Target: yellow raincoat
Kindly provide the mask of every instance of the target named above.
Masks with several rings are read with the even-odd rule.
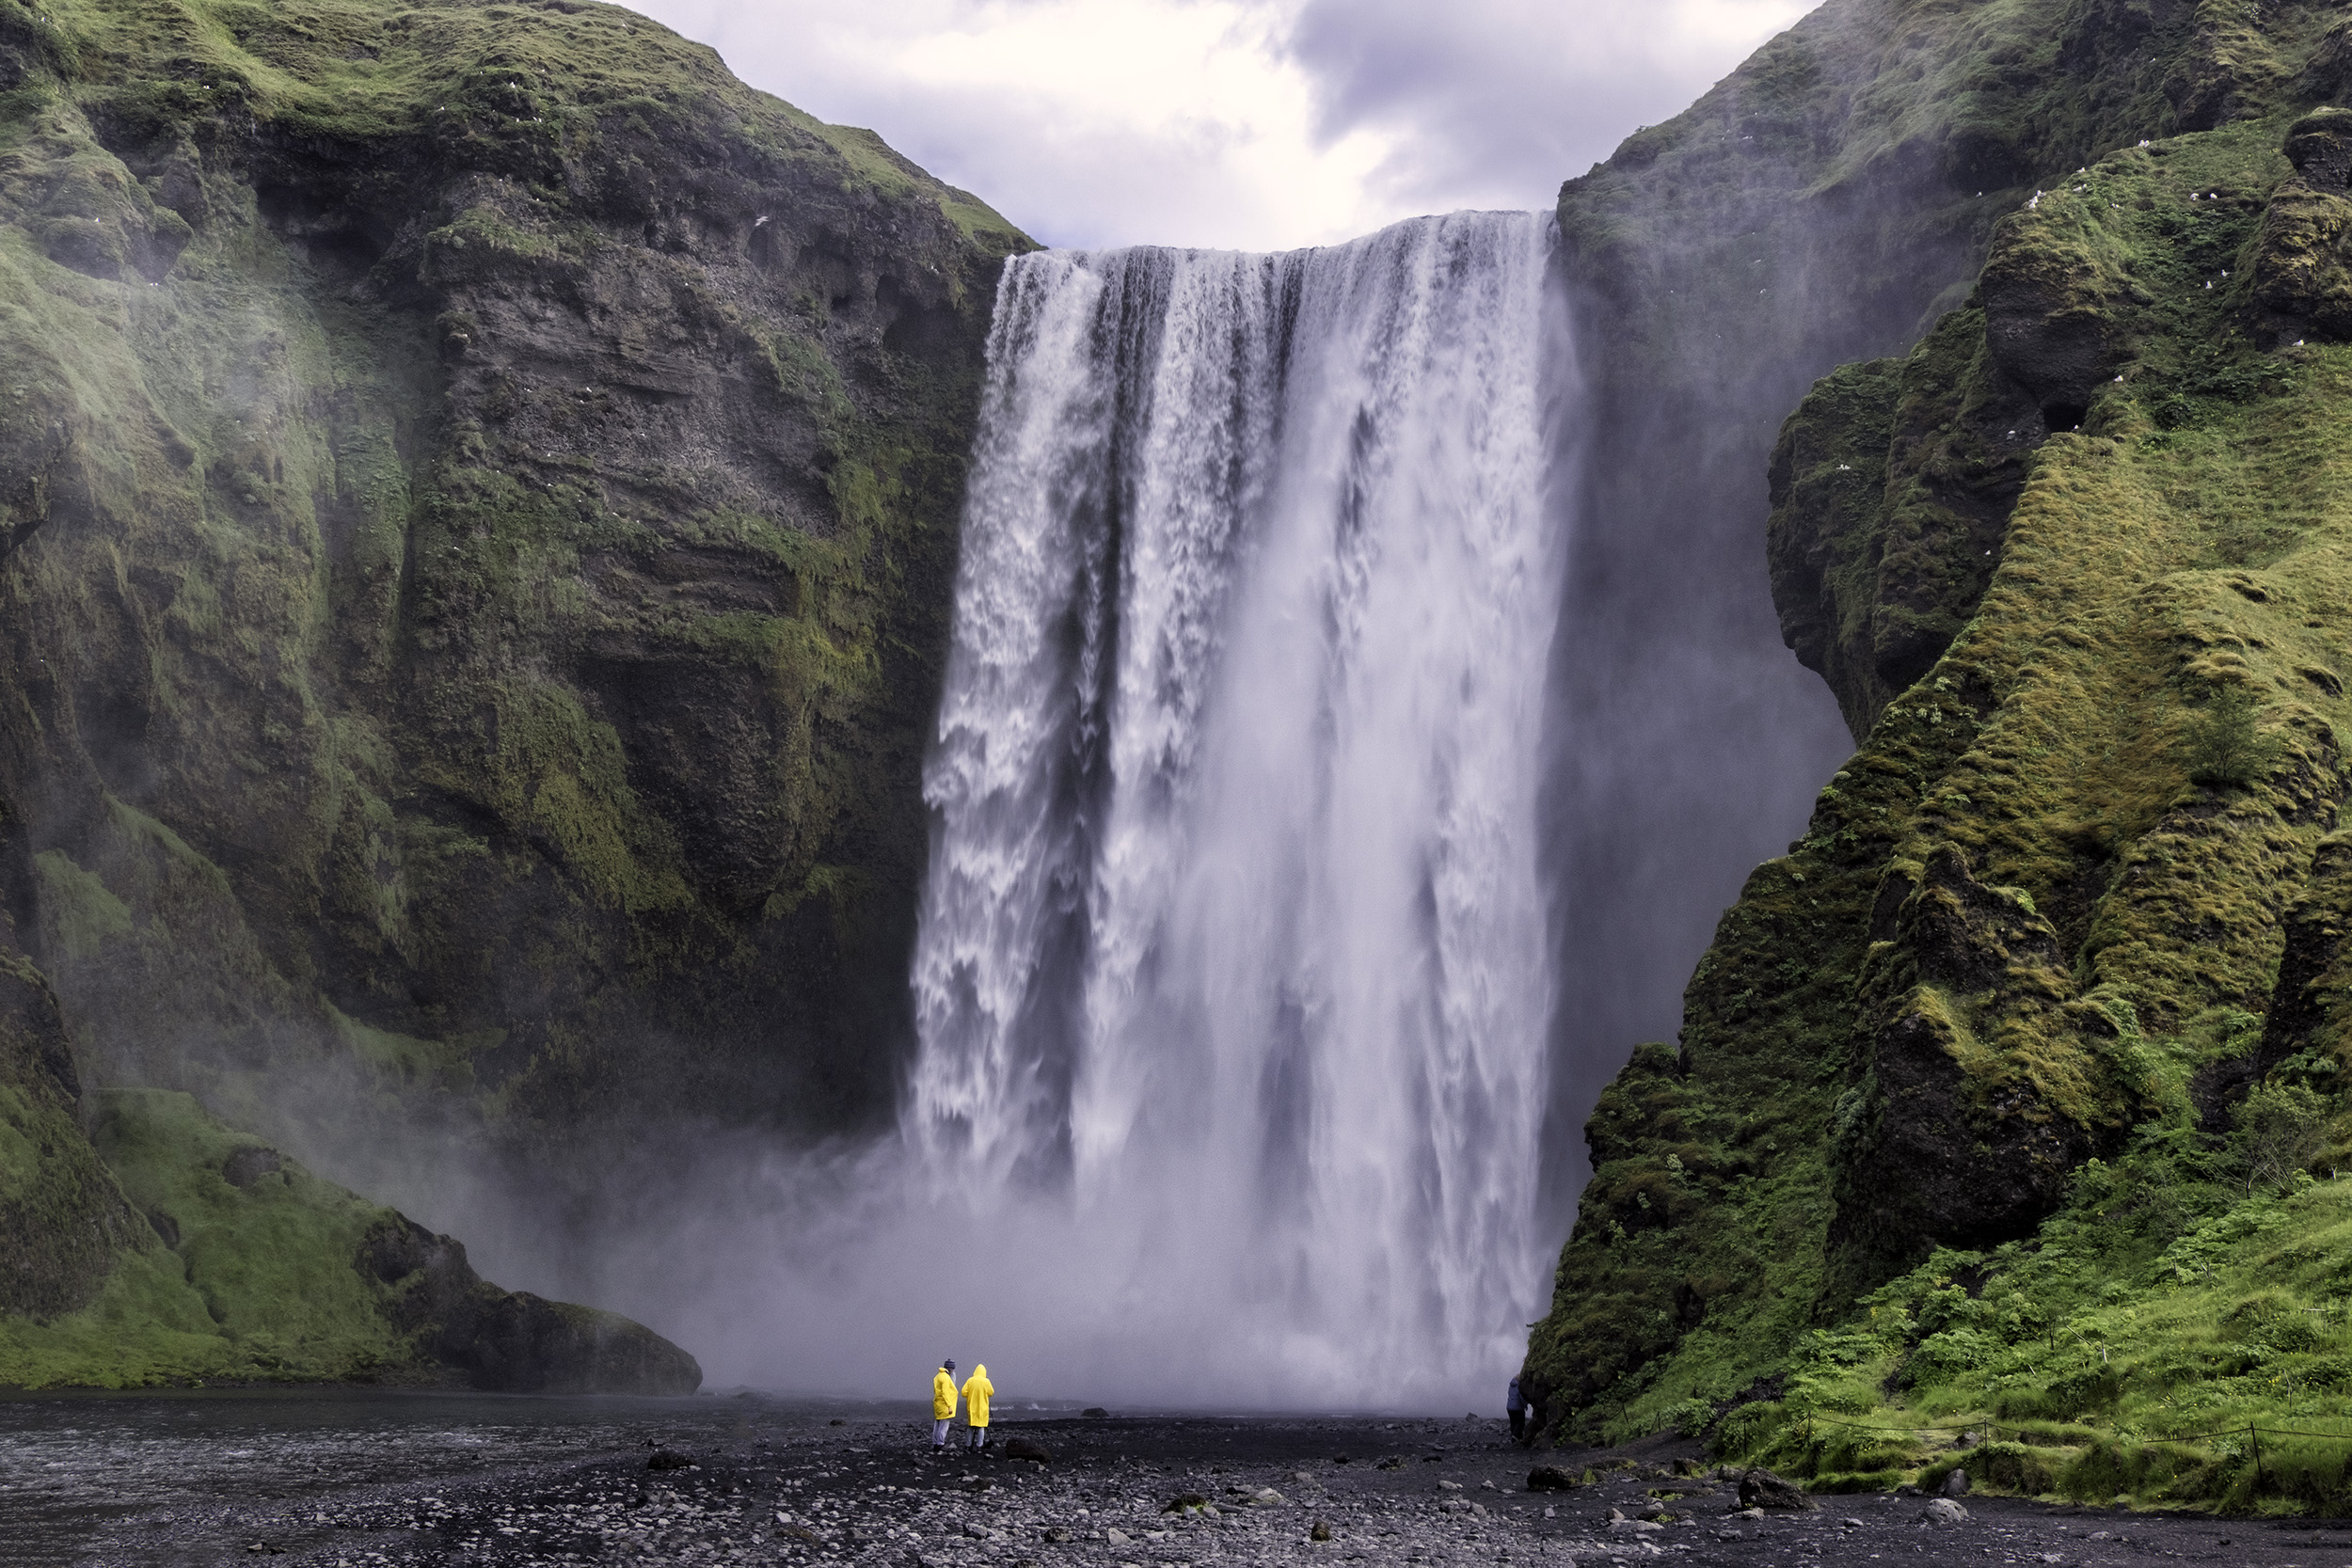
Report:
[[[985,1429],[990,1423],[990,1401],[993,1391],[993,1384],[989,1381],[985,1364],[977,1364],[971,1378],[964,1383],[961,1391],[966,1409],[968,1426]]]
[[[949,1372],[943,1367],[935,1371],[932,1386],[934,1420],[951,1419],[955,1413],[957,1399],[956,1386]]]

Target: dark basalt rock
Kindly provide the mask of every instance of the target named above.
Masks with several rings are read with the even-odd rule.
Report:
[[[1041,1464],[1050,1462],[1054,1456],[1044,1445],[1025,1437],[1014,1436],[1007,1442],[1004,1451],[1009,1459],[1029,1461]]]
[[[354,1263],[361,1273],[404,1291],[393,1309],[394,1322],[439,1366],[471,1387],[501,1392],[689,1394],[701,1385],[700,1366],[687,1353],[641,1325],[615,1314],[503,1290],[481,1279],[469,1264],[463,1244],[396,1214],[371,1228]]]
[[[262,1146],[247,1146],[235,1150],[222,1163],[221,1175],[230,1184],[242,1189],[251,1186],[262,1177],[278,1172],[284,1164],[278,1150]]]
[[[2352,338],[2352,111],[2324,110],[2297,121],[2290,130],[2284,149],[2297,174],[2278,187],[2265,211],[2253,262],[2253,295],[2257,304],[2279,318],[2271,326],[2279,338],[2307,335],[2339,340]]]
[[[1833,1261],[1831,1291],[1842,1293],[1898,1272],[1941,1246],[1980,1248],[2025,1236],[2061,1202],[2072,1170],[2114,1144],[2124,1121],[2122,1106],[2104,1101],[2060,1101],[2050,1073],[2053,1063],[2082,1062],[2081,1083],[2104,1083],[2098,1060],[2114,1028],[2098,1010],[2077,1004],[2054,928],[2012,892],[1977,883],[1963,853],[1947,846],[1931,855],[1900,908],[1895,938],[1866,975],[1860,1081],[1841,1103],[1832,1155],[1838,1201],[1826,1241]]]
[[[1766,1468],[1751,1468],[1741,1473],[1738,1484],[1738,1496],[1741,1507],[1781,1512],[1808,1512],[1818,1505],[1798,1486]]]

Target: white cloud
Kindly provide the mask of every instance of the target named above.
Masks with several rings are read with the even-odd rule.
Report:
[[[1537,207],[1634,128],[1675,113],[1807,7],[1800,0],[633,0],[632,8],[718,48],[739,76],[830,121],[868,126],[939,177],[976,192],[1041,240],[1073,245],[1151,243],[1273,248],[1336,241],[1416,213],[1464,207]]]

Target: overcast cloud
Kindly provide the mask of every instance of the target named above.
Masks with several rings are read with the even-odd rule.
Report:
[[[1165,244],[1272,249],[1337,241],[1425,211],[1549,206],[1561,181],[1606,156],[1628,133],[1678,112],[1759,43],[1810,8],[1809,0],[631,0],[632,8],[719,50],[739,76],[831,122],[867,126],[938,177],[975,192],[1035,237],[1054,245]]]

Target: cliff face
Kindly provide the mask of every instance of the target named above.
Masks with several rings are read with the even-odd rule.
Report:
[[[2266,31],[2246,45],[2221,10],[2176,0],[2010,0],[1963,7],[1830,0],[1674,120],[1638,133],[1607,163],[1565,186],[1558,208],[1584,383],[1571,581],[1553,677],[1562,701],[1550,764],[1565,1007],[1549,1148],[1568,1149],[1588,1107],[1567,1097],[1623,1062],[1627,1041],[1673,1030],[1677,996],[1743,866],[1780,846],[1850,742],[1819,688],[1781,650],[1830,678],[1851,723],[1919,676],[1964,620],[1954,609],[1980,592],[1993,562],[1960,534],[1994,528],[2021,469],[1951,469],[1915,433],[1899,451],[1881,441],[1866,460],[1920,479],[1906,520],[1868,562],[1874,597],[1828,602],[1809,580],[1851,571],[1833,539],[1774,545],[1783,619],[1756,591],[1766,473],[1779,425],[1815,379],[1850,361],[1900,354],[1969,291],[1994,224],[2055,175],[2179,122],[2170,94],[2212,77],[2218,51],[2236,72],[2275,86],[2281,70]],[[2287,7],[2266,24],[2298,49],[2326,8]],[[1901,529],[1944,531],[1945,513],[1970,519],[1947,544],[1905,541]],[[2041,438],[2030,406],[2022,448]]]
[[[1907,355],[1847,366],[1820,381],[1787,421],[1768,467],[1773,592],[1789,645],[1830,680],[1861,748],[1822,791],[1804,839],[1754,873],[1690,983],[1678,1047],[1643,1046],[1606,1093],[1588,1131],[1596,1170],[1528,1363],[1553,1433],[1704,1430],[1723,1453],[1769,1460],[1830,1491],[1937,1478],[1954,1464],[2012,1490],[2245,1504],[2263,1492],[2317,1509],[2342,1506],[2340,1448],[2270,1466],[2173,1435],[2328,1415],[2346,1336],[2326,1314],[2345,1199],[2325,1180],[2346,1144],[2340,962],[2343,667],[2349,657],[2340,427],[2352,413],[2352,355],[2336,311],[2351,116],[2308,110],[2345,88],[2346,31],[2326,8],[2040,6],[1849,13],[1911,39],[1904,114],[1963,149],[1991,112],[2014,179],[1974,272]],[[2012,79],[2037,85],[2019,114],[1992,113],[1987,95]],[[1699,159],[1700,126],[1678,125],[1665,142]]]
[[[456,1126],[561,1175],[620,1130],[685,1119],[834,1132],[887,1114],[904,1023],[904,958],[925,846],[918,764],[944,648],[961,473],[995,269],[1025,240],[973,198],[935,183],[866,133],[825,126],[732,80],[713,55],[624,10],[587,4],[0,3],[0,1023],[18,1132],[45,1143],[41,1189],[74,1242],[6,1305],[44,1314],[91,1301],[125,1220],[121,1197],[72,1128],[79,1090],[174,1088],[250,1127]]]

